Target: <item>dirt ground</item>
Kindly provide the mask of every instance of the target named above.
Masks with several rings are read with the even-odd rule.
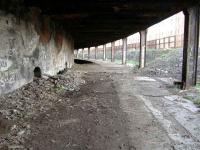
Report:
[[[55,86],[46,91],[49,86],[43,86],[45,93],[49,92],[49,98],[43,106],[44,111],[36,111],[32,114],[13,117],[5,118],[11,114],[1,113],[0,132],[0,142],[1,149],[11,149],[44,150],[166,150],[200,150],[200,109],[193,104],[182,97],[179,90],[175,90],[171,81],[166,78],[153,78],[138,76],[134,74],[132,68],[109,63],[96,62],[95,64],[88,64],[76,65],[72,71],[79,76],[73,80],[73,84],[80,80],[73,88],[74,90],[66,90],[66,88]],[[36,95],[31,103],[33,107],[28,107],[27,112],[31,109],[37,110],[38,106],[34,107],[39,98],[43,93],[39,90],[35,90]],[[1,98],[1,102],[3,103],[4,98],[12,97],[13,92]],[[12,132],[17,126],[22,127],[16,132]],[[4,112],[2,107],[0,107],[0,112]],[[10,105],[9,110],[14,108]],[[18,107],[14,109],[18,111]]]

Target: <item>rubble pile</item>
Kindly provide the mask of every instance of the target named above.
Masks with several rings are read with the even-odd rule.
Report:
[[[167,78],[172,78],[172,79],[180,81],[182,77],[182,68],[183,54],[183,50],[181,49],[175,49],[170,51],[163,56],[157,57],[156,59],[151,62],[147,63],[146,67],[142,69],[138,70],[138,66],[137,68],[135,67],[133,71],[133,72],[138,74],[140,76],[156,77]],[[198,80],[200,80],[200,61],[198,61],[198,65],[197,74]],[[199,57],[200,59],[200,55],[199,53]]]
[[[70,70],[66,72],[53,77],[46,77],[34,79],[34,81],[15,91],[6,95],[0,96],[0,149],[3,149],[5,145],[9,149],[23,149],[22,144],[27,137],[31,134],[31,126],[28,121],[37,118],[40,114],[45,112],[53,107],[53,105],[57,103],[62,99],[62,101],[65,100],[62,96],[62,94],[72,91],[79,91],[82,84],[85,84],[85,81],[81,78],[83,74]]]
[[[147,65],[146,67],[142,69],[137,72],[137,71],[134,72],[139,74],[137,75],[152,77],[158,77],[171,78],[179,80],[181,79],[182,65],[182,50],[173,50],[163,56],[161,56],[157,58],[153,61],[148,64]]]

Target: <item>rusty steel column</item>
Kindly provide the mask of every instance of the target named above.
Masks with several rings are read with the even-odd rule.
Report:
[[[88,61],[90,58],[90,46],[88,49]]]
[[[123,38],[122,41],[123,39],[123,43],[122,54],[122,64],[126,64],[127,48],[127,38]]]
[[[142,30],[144,31],[140,31],[140,49],[139,64],[139,68],[144,68],[146,64],[146,46],[147,34],[147,30]]]
[[[112,42],[111,45],[111,62],[114,62],[115,60],[115,42]]]
[[[77,58],[78,56],[78,50],[75,49],[74,52],[74,58]]]
[[[82,49],[82,59],[84,59],[84,49]]]
[[[75,57],[76,57],[77,60],[78,58],[78,49],[75,51],[77,52]]]
[[[95,59],[97,59],[97,55],[98,47],[96,45],[95,50]]]
[[[199,37],[199,7],[193,7],[186,10],[184,10],[185,19],[184,36],[183,58],[182,71],[182,89],[186,89],[190,87],[191,86],[195,86],[197,81],[197,74],[198,56]]]
[[[103,45],[103,61],[106,61],[106,45],[107,44]]]

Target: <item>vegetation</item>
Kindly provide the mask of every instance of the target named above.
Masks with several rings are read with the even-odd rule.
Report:
[[[186,95],[182,98],[184,98],[191,101],[196,105],[199,107],[200,107],[200,98],[199,97],[195,97],[190,95]],[[200,83],[199,81],[195,87],[195,88],[199,93],[200,91]]]
[[[200,91],[200,82],[197,82],[196,87],[195,88]]]
[[[200,98],[199,98],[197,99],[196,99],[192,102],[195,102],[193,103],[200,107]],[[200,82],[197,82],[195,89],[196,88],[200,93]]]
[[[194,101],[194,104],[200,107],[200,99],[198,99]]]

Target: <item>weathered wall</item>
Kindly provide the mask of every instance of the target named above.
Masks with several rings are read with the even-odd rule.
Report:
[[[22,17],[17,17],[13,15],[0,11],[0,94],[9,92],[14,90],[31,81],[32,81],[34,75],[33,71],[35,67],[40,67],[43,74],[54,75],[58,72],[66,67],[70,68],[73,64],[74,60],[73,47],[74,46],[73,39],[57,25],[51,22],[50,19],[40,15],[40,11],[36,9],[32,9]]]

